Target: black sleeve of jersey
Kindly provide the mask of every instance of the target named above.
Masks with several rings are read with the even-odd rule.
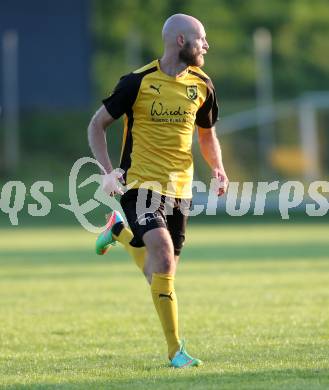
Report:
[[[196,114],[196,125],[203,128],[211,128],[215,124],[218,119],[218,106],[216,98],[216,94],[214,88],[211,83],[211,85],[207,85],[207,97],[203,105],[199,109]]]
[[[137,97],[140,85],[141,79],[135,73],[131,73],[122,77],[121,77],[119,82],[110,96],[106,98],[102,101],[105,107],[111,116],[115,119],[117,119],[125,113],[129,111],[133,105]]]

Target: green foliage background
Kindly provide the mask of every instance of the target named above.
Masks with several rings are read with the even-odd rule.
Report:
[[[138,32],[141,39],[141,61],[145,63],[162,55],[161,31],[163,23],[171,14],[179,12],[190,14],[200,19],[205,26],[210,47],[206,60],[205,70],[212,78],[223,100],[253,100],[255,95],[255,76],[253,46],[253,32],[260,27],[265,27],[272,33],[273,47],[274,94],[279,99],[296,96],[306,91],[328,89],[329,83],[328,61],[325,53],[329,53],[329,9],[327,0],[272,0],[268,1],[256,0],[211,0],[167,1],[145,0],[96,0],[94,4],[94,19],[92,24],[95,38],[95,52],[94,75],[98,97],[105,95],[111,90],[119,76],[131,70],[125,59],[125,51],[129,34]]]
[[[101,98],[108,95],[115,85],[120,76],[162,55],[161,30],[164,22],[171,14],[180,12],[190,14],[200,19],[205,26],[210,49],[206,57],[205,70],[212,79],[217,91],[222,117],[238,111],[255,107],[256,92],[255,88],[256,78],[253,37],[254,32],[261,27],[268,29],[272,36],[272,45],[273,93],[276,101],[298,97],[308,91],[329,90],[328,61],[325,54],[329,52],[329,8],[326,0],[273,0],[269,1],[255,0],[246,1],[236,0],[184,0],[180,1],[132,0],[97,0],[94,4],[93,32],[95,39],[94,75],[95,85],[95,101],[98,105]],[[256,128],[221,138],[225,160],[231,180],[254,180],[260,176],[260,166]],[[289,120],[276,123],[276,144],[293,145],[299,143],[298,123],[297,117]],[[203,162],[196,144],[194,148],[196,176],[206,181],[209,170]],[[138,36],[140,43],[140,57],[132,61],[126,56],[130,40]],[[273,170],[272,177],[286,179],[288,174]],[[118,138],[113,136],[108,145],[114,145],[112,153],[116,157],[116,143]],[[329,117],[325,117],[320,129],[323,133]],[[321,153],[320,159],[323,166],[329,167]],[[328,137],[322,138],[325,145]]]
[[[255,107],[255,70],[253,46],[253,34],[258,27],[265,27],[271,32],[273,43],[273,75],[274,97],[276,101],[297,97],[308,91],[329,90],[328,54],[329,50],[329,9],[327,0],[248,0],[187,0],[95,0],[91,1],[90,28],[93,42],[92,71],[94,85],[93,102],[90,109],[80,112],[47,111],[21,113],[20,127],[22,156],[21,163],[14,177],[6,175],[0,165],[0,177],[16,179],[30,177],[51,178],[51,175],[66,177],[72,164],[80,157],[90,155],[86,134],[89,121],[94,111],[100,106],[102,98],[108,96],[121,76],[162,55],[161,30],[164,22],[172,14],[181,12],[193,15],[201,20],[205,26],[210,49],[207,55],[205,69],[215,84],[220,105],[220,112],[222,117],[238,111]],[[231,180],[253,180],[259,176],[259,154],[257,150],[257,133],[255,128],[221,138],[225,160]],[[297,144],[299,135],[297,117],[276,124],[276,143]],[[115,166],[119,161],[122,125],[119,120],[108,133],[109,151]],[[319,115],[321,146],[321,162],[329,173],[329,165],[326,152],[329,141],[327,132],[328,116],[327,112]],[[201,160],[197,145],[194,150],[198,178],[205,178],[209,170]]]

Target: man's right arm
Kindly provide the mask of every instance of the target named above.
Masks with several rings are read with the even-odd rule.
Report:
[[[112,164],[108,154],[106,138],[106,128],[113,122],[131,109],[137,97],[141,81],[141,76],[131,73],[122,77],[111,94],[107,98],[103,100],[103,104],[94,115],[88,127],[88,138],[90,147],[94,156],[104,169],[102,173],[102,185],[104,192],[110,195],[123,194],[122,190],[119,183],[123,181],[122,177],[124,173],[122,169],[117,169],[113,170]]]
[[[113,123],[115,119],[110,115],[104,106],[101,106],[96,112],[92,118],[89,124],[88,129],[88,137],[89,145],[93,154],[95,158],[104,168],[107,174],[113,171],[113,167],[110,160],[108,153],[106,138],[106,128]]]

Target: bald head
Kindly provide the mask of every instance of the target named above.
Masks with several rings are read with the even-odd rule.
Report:
[[[189,40],[189,38],[195,34],[201,34],[205,35],[203,26],[201,22],[195,18],[191,16],[183,14],[174,14],[168,18],[164,24],[162,31],[162,36],[164,43],[165,47],[170,47],[177,46],[177,38],[180,36],[184,37],[185,40]]]
[[[171,64],[171,68],[174,69],[184,69],[188,66],[196,66],[201,67],[204,63],[204,56],[209,48],[206,38],[206,34],[203,26],[201,22],[195,18],[191,16],[183,14],[175,14],[168,18],[163,26],[162,35],[164,43],[164,52],[161,61],[162,67],[170,66],[167,64]],[[172,73],[176,72],[172,69]]]

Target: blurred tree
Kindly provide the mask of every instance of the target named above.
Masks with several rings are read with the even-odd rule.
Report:
[[[306,0],[290,0],[289,19],[280,25],[276,38],[276,52],[277,58],[276,77],[277,85],[287,96],[293,96],[307,90],[327,90],[329,86],[328,58],[329,48],[329,9],[328,2],[323,0],[310,1]]]
[[[329,40],[327,39],[329,31],[329,9],[327,0],[280,0],[265,2],[261,0],[251,0],[247,2],[239,0],[191,0],[187,1],[135,0],[95,0],[94,5],[94,14],[93,27],[96,49],[94,72],[95,76],[97,97],[103,96],[109,93],[119,76],[131,70],[127,61],[127,42],[133,34],[140,38],[140,62],[145,63],[161,55],[162,48],[161,37],[161,28],[167,17],[176,12],[191,14],[200,19],[205,25],[210,46],[206,61],[206,71],[210,74],[224,99],[253,99],[255,92],[255,77],[252,35],[256,28],[265,27],[271,31],[273,38],[273,51],[274,91],[277,98],[297,95],[307,90],[329,89],[329,75],[326,55],[329,51]]]
[[[70,112],[22,113],[22,151],[25,157],[22,172],[30,168],[33,175],[35,163],[47,172],[62,172],[65,165],[84,155],[90,155],[85,132],[93,110],[101,104],[101,99],[110,93],[121,76],[162,55],[161,30],[164,22],[170,15],[180,12],[193,15],[204,23],[210,48],[206,58],[205,70],[211,77],[217,89],[222,115],[255,106],[255,67],[253,41],[253,32],[263,26],[271,32],[273,44],[274,95],[277,100],[298,96],[302,93],[311,90],[329,90],[328,56],[329,48],[329,13],[328,0],[248,0],[179,0],[95,0],[89,2],[93,8],[91,24],[94,44],[93,77],[95,84],[95,102],[89,113]],[[226,164],[230,169],[230,179],[258,177],[259,156],[255,151],[256,129],[251,128],[247,131],[223,137]],[[295,145],[298,138],[296,117],[277,123],[277,135],[284,144]],[[118,120],[108,133],[110,154],[116,166],[120,157],[122,124]],[[327,135],[327,117],[323,116],[320,122],[320,130],[322,156],[326,157]],[[198,177],[203,177],[210,172],[205,164],[196,164]],[[197,145],[193,151],[201,161]],[[328,165],[328,159],[323,157],[323,164]]]

